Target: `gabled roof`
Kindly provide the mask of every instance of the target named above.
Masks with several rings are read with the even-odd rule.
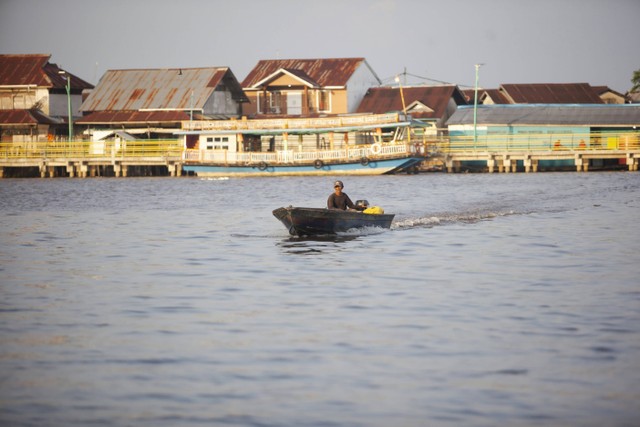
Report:
[[[510,103],[506,96],[498,89],[487,89],[482,91],[479,95],[478,103],[484,103],[488,96],[494,104],[508,104]],[[473,104],[473,98],[472,101]]]
[[[477,123],[488,125],[579,125],[594,127],[607,126],[640,126],[640,105],[634,104],[573,104],[569,105],[551,104],[514,104],[510,105],[478,105],[477,110]],[[473,123],[474,106],[460,106],[445,124],[449,126]]]
[[[573,83],[557,84],[543,83],[541,84],[502,84],[499,89],[511,103],[518,104],[602,104],[603,102],[591,86],[587,83]]]
[[[454,85],[441,85],[437,86],[428,86],[402,87],[403,94],[407,108],[407,112],[416,118],[434,118],[436,119],[444,117],[450,100],[453,98],[457,105],[467,105],[466,99],[462,92]],[[401,92],[398,87],[379,87],[377,88],[370,88],[365,95],[358,108],[356,113],[371,113],[380,114],[393,111],[403,111]],[[431,111],[419,107],[420,105],[427,106]],[[408,111],[412,107],[417,107],[412,111]]]
[[[32,85],[40,87],[64,89],[66,85],[66,76],[60,74],[61,69],[56,65],[48,62],[51,55],[45,54],[12,54],[10,55],[0,55],[0,86],[25,85]],[[94,88],[91,84],[70,73],[71,79],[71,88],[77,91]]]
[[[87,98],[80,108],[84,112],[101,111],[128,111],[157,109],[181,110],[202,109],[215,90],[226,86],[232,93],[234,98],[240,102],[247,101],[246,97],[230,69],[226,67],[214,67],[212,68],[170,69],[148,69],[110,70],[105,73],[96,87]]]
[[[592,86],[593,89],[597,95],[602,96],[603,94],[610,93],[620,97],[624,98],[624,95],[608,87],[608,86],[603,85],[601,86]]]
[[[41,111],[36,109],[10,109],[8,110],[0,110],[0,124],[8,126],[11,125],[26,125],[49,124],[60,124],[64,121],[55,119],[45,114]]]
[[[298,77],[302,76],[301,72],[304,72],[304,79],[310,82],[314,82],[321,87],[344,87],[357,69],[364,64],[369,67],[364,58],[334,58],[332,59],[294,59],[272,60],[260,60],[257,64],[246,77],[242,83],[242,87],[246,89],[257,88],[261,82],[263,82],[280,70],[286,70],[291,73],[295,73]]]
[[[281,68],[276,71],[255,84],[254,87],[259,87],[265,85],[283,75],[289,75],[298,80],[303,84],[307,86],[315,88],[319,87],[318,83],[309,76],[307,74],[304,70],[294,69]]]

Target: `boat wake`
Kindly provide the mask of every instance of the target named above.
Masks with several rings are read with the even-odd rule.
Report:
[[[348,230],[344,232],[338,232],[336,235],[346,237],[355,237],[373,235],[384,233],[390,230],[380,227],[368,226],[366,227],[356,228]]]
[[[392,230],[416,228],[416,227],[425,228],[429,228],[437,226],[460,223],[471,224],[483,221],[491,220],[498,217],[523,214],[526,213],[510,210],[506,211],[484,211],[453,213],[447,212],[441,213],[437,213],[422,217],[412,217],[402,218],[394,221],[391,227]]]
[[[231,178],[224,176],[226,177],[203,177],[199,179],[202,181],[225,181],[230,179]]]

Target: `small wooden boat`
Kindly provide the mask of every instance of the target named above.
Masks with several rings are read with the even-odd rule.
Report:
[[[291,235],[303,236],[306,235],[313,235],[334,234],[356,228],[371,227],[377,227],[389,229],[395,214],[369,214],[358,211],[350,210],[345,211],[320,208],[290,207],[282,207],[274,210],[273,215],[285,225]]]

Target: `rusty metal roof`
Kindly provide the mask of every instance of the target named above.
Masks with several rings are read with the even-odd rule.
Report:
[[[124,123],[128,124],[171,123],[176,123],[189,120],[190,116],[189,112],[179,111],[98,111],[76,120],[77,124],[120,124]],[[194,114],[194,119],[200,119],[202,116]]]
[[[55,64],[49,63],[50,55],[46,54],[14,54],[12,55],[0,55],[0,86],[23,85],[33,85],[41,87],[64,89],[66,85],[66,77],[60,74],[61,69]],[[91,84],[70,73],[71,79],[71,87],[74,92],[78,93],[85,89],[90,89],[94,87]]]
[[[293,70],[300,70],[306,75],[305,80],[315,82],[321,87],[344,87],[354,73],[361,65],[366,63],[365,58],[332,58],[328,59],[294,59],[272,60],[260,60],[257,64],[246,77],[242,83],[242,87],[246,89],[253,88],[258,83],[275,73],[280,69],[284,69],[290,72]]]
[[[60,124],[64,122],[61,120],[57,120],[43,113],[42,111],[33,109],[32,110],[20,109],[12,109],[8,110],[0,110],[0,124],[8,126],[11,125],[26,125],[49,124]]]
[[[540,84],[502,84],[500,90],[512,103],[519,104],[603,104],[602,100],[588,83],[564,83],[557,84],[544,83]]]
[[[597,127],[634,126],[640,126],[640,104],[572,104],[568,105],[556,104],[511,104],[509,105],[478,105],[477,110],[477,123],[485,125],[538,125],[542,126],[553,125],[571,125]],[[474,106],[460,106],[449,119],[447,125],[471,124],[474,120],[473,116]]]
[[[480,102],[480,96],[482,99],[483,104],[488,96],[494,104],[510,104],[510,103],[506,96],[498,89],[486,89],[479,93],[479,97],[478,102]],[[474,103],[474,99],[472,98],[470,103]]]
[[[151,109],[162,109],[179,110],[202,109],[215,91],[225,87],[231,91],[235,99],[241,102],[248,101],[235,77],[228,67],[213,67],[209,68],[108,70],[102,77],[96,88],[90,94],[82,105],[81,110],[85,112],[102,111],[129,111]]]
[[[454,85],[441,85],[437,86],[428,86],[402,87],[405,103],[408,109],[413,104],[420,103],[432,111],[417,109],[413,111],[407,111],[415,118],[441,118],[445,116],[449,102],[452,98],[457,105],[467,105],[465,95]],[[403,109],[401,93],[399,87],[381,87],[377,88],[370,88],[365,95],[358,108],[356,113],[371,113],[380,114],[393,111],[402,111]]]

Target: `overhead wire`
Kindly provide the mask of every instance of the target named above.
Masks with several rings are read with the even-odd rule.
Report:
[[[405,71],[392,76],[381,79],[381,86],[385,86],[387,82],[394,82],[395,78],[402,75],[405,76],[405,83],[406,81],[406,76],[410,76],[425,81],[432,82],[440,84],[452,85],[456,85],[460,87],[470,88],[474,88],[474,85],[458,84],[446,81],[431,78],[410,73],[406,72],[406,68]]]

